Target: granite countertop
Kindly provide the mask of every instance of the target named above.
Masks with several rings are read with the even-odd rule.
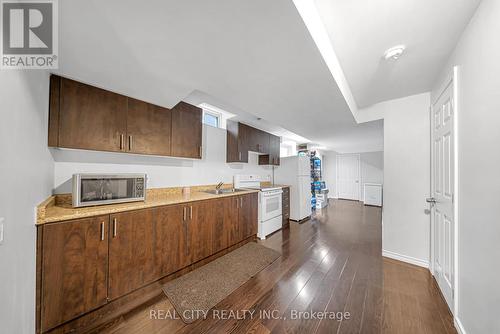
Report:
[[[221,194],[218,195],[207,193],[203,191],[192,191],[188,196],[178,192],[167,192],[153,196],[147,196],[146,201],[125,203],[97,206],[77,208],[73,208],[70,201],[58,201],[57,196],[52,196],[39,205],[37,209],[37,218],[36,225],[42,225],[46,223],[50,223],[82,218],[142,209],[168,205],[172,205],[219,198],[224,197],[236,196],[258,192],[258,190],[246,190],[233,193]]]

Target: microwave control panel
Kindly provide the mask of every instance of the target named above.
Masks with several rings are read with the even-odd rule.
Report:
[[[135,189],[136,197],[144,197],[144,178],[137,178],[135,184]]]

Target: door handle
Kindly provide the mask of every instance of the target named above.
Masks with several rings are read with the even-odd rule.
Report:
[[[243,208],[243,197],[240,197],[240,208]]]
[[[124,148],[124,134],[120,134],[120,150],[123,150]]]
[[[128,147],[129,151],[132,150],[132,135],[129,135],[128,140],[129,138],[128,143]]]
[[[103,225],[106,223],[102,222],[101,223],[101,241],[104,241],[105,233],[105,229],[104,231],[105,226]]]
[[[192,206],[190,206],[190,218],[188,219],[192,220],[192,216],[193,210]]]
[[[115,217],[113,220],[113,237],[116,237],[117,235],[117,220]]]
[[[186,219],[187,211],[187,207],[183,207],[183,221],[186,221],[187,217]]]
[[[429,197],[431,198],[426,198],[426,202],[428,203],[435,204],[437,202],[435,198],[433,197]]]

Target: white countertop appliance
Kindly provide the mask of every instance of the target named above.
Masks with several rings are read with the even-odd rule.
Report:
[[[269,177],[263,177],[256,175],[234,175],[234,187],[238,189],[259,189],[258,222],[258,231],[257,236],[261,239],[265,239],[268,235],[282,228],[282,187],[261,187],[261,182],[269,181]]]
[[[73,189],[72,196],[73,207],[80,207],[119,203],[139,201],[144,201],[146,197],[146,186],[147,178],[146,174],[74,174],[72,180],[72,185]]]
[[[311,171],[310,160],[308,156],[293,156],[291,157],[285,157],[280,159],[280,166],[275,171],[275,182],[279,184],[285,184],[290,186],[290,219],[296,221],[300,221],[311,216],[311,199],[312,195],[311,190]]]

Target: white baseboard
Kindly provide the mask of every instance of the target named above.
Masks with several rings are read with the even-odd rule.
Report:
[[[397,260],[415,265],[426,268],[429,268],[429,262],[421,259],[416,258],[385,250],[382,250],[382,254],[383,256]]]
[[[455,317],[454,320],[455,327],[457,330],[458,334],[466,334],[466,332],[459,318],[457,317]]]

